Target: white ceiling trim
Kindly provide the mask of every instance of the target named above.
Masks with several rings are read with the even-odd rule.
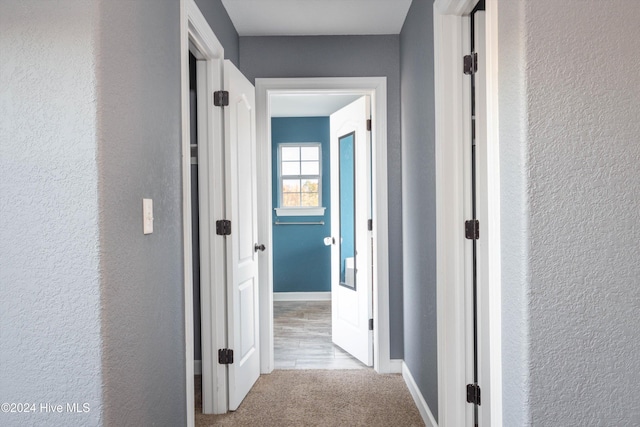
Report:
[[[368,35],[399,34],[401,30],[412,0],[221,0],[240,36],[292,36],[315,35]]]

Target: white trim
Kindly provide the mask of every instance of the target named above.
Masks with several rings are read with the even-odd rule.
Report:
[[[500,184],[499,131],[498,74],[499,70],[498,52],[498,0],[487,0],[485,4],[486,14],[486,40],[487,88],[487,183],[488,229],[492,230],[488,237],[488,244],[490,249],[488,253],[488,276],[486,293],[487,297],[484,322],[489,326],[485,328],[489,336],[483,335],[481,339],[488,351],[483,359],[487,362],[489,373],[490,391],[491,395],[490,406],[490,420],[492,426],[502,427],[502,415],[502,306],[501,257],[501,202],[500,198],[501,190]]]
[[[461,225],[468,210],[469,168],[469,117],[469,83],[462,73],[462,58],[469,50],[469,18],[461,16],[469,13],[477,2],[466,0],[436,0],[434,7],[434,34],[436,133],[437,274],[438,322],[438,411],[440,424],[444,426],[469,426],[471,407],[460,397],[469,378],[469,360],[466,356],[470,338],[467,333],[470,320],[466,313],[470,306],[465,294],[465,279],[469,277],[469,267],[465,259],[469,252]],[[499,167],[497,62],[497,0],[487,0],[487,45],[486,71],[487,79],[487,152],[485,169],[486,173],[486,223],[481,225],[486,253],[480,266],[486,273],[484,283],[479,283],[479,307],[480,338],[479,342],[480,382],[483,392],[483,402],[489,403],[480,407],[481,424],[502,427],[502,417],[500,235],[500,172]]]
[[[200,360],[194,360],[194,374],[197,375],[201,375],[202,373],[202,361]]]
[[[372,135],[373,141],[374,182],[373,201],[375,219],[373,232],[375,257],[374,265],[374,369],[381,373],[388,373],[390,368],[389,309],[388,200],[387,177],[387,86],[385,77],[354,77],[349,78],[302,78],[256,79],[256,100],[258,143],[258,157],[259,195],[259,238],[267,247],[272,248],[272,235],[271,156],[269,108],[268,98],[270,94],[281,93],[345,93],[371,95],[372,111],[374,115]],[[273,263],[272,255],[270,250],[268,262],[260,264],[260,312],[261,320],[260,327],[262,352],[261,373],[269,373],[274,369],[273,354],[273,283],[271,271]]]
[[[285,208],[275,208],[276,214],[278,216],[286,217],[289,216],[324,216],[326,207],[289,207]]]
[[[409,391],[412,396],[424,422],[426,427],[437,427],[438,425],[429,407],[421,393],[407,365],[402,361],[401,372]]]
[[[434,5],[436,8],[435,12],[444,15],[451,15],[460,16],[468,14],[472,11],[476,4],[477,4],[478,0],[435,0]]]
[[[439,422],[444,426],[465,426],[466,401],[462,399],[465,380],[465,358],[464,239],[462,225],[464,221],[464,205],[463,152],[464,133],[459,123],[465,123],[463,113],[463,75],[461,71],[463,46],[461,17],[441,15],[434,5],[434,52],[435,102],[436,166],[437,280],[438,401]]]
[[[222,63],[225,52],[204,17],[193,0],[181,0],[182,121],[183,213],[185,312],[185,330],[187,390],[187,423],[191,426],[195,421],[194,402],[194,360],[192,268],[190,147],[190,135],[189,54],[190,50],[198,59],[197,69],[198,113],[198,138],[200,218],[223,217],[224,185],[222,146],[223,129],[221,111],[214,111],[207,94],[222,88]],[[215,231],[207,219],[200,222],[201,313],[202,317],[202,357],[205,362],[201,364],[203,395],[203,413],[227,413],[227,393],[218,391],[227,389],[226,367],[215,363],[216,348],[224,348],[226,343],[225,281],[224,240],[216,238]]]
[[[273,292],[273,301],[331,301],[331,292]]]
[[[273,248],[272,201],[272,174],[272,149],[269,142],[264,142],[267,137],[271,132],[271,121],[268,117],[268,101],[267,97],[260,88],[259,79],[256,79],[256,151],[258,186],[258,240],[264,244],[269,249]],[[259,265],[260,300],[259,304],[261,361],[261,373],[270,373],[274,370],[273,339],[273,277],[272,273],[273,259],[273,250],[268,250],[263,254],[262,261]]]
[[[185,401],[187,418],[186,423],[188,427],[195,426],[194,359],[193,289],[192,276],[192,261],[191,188],[190,143],[190,123],[189,76],[188,35],[189,19],[188,4],[186,0],[181,0],[180,4],[181,88],[181,104],[182,140],[181,147],[182,187],[183,243],[183,268],[184,274],[183,279],[185,314],[185,382],[186,392]]]
[[[310,212],[315,212],[322,207],[323,177],[323,168],[322,143],[318,142],[283,142],[278,144],[278,157],[277,161],[278,181],[277,200],[278,198],[278,207],[275,208],[276,212],[282,211],[286,212],[287,209],[296,209],[304,215],[310,216],[320,214],[304,213],[307,209]],[[318,179],[318,187],[317,191],[318,197],[318,205],[315,211],[311,211],[312,207],[305,207],[301,206],[295,207],[283,207],[283,179]],[[295,147],[301,148],[306,147],[312,147],[318,149],[318,174],[311,174],[307,175],[303,174],[301,170],[299,174],[295,175],[283,175],[282,170],[283,159],[282,158],[282,148]],[[298,161],[302,170],[302,162],[305,161],[300,157]],[[298,193],[302,194],[302,187]],[[287,216],[286,213],[283,214],[279,216]],[[324,208],[321,213],[324,214]],[[317,160],[310,160],[314,162]]]
[[[403,363],[404,365],[404,360],[402,359],[392,359],[390,360],[389,369],[389,373],[395,374],[399,374],[402,373]]]

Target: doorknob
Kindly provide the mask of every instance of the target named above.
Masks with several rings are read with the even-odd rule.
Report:
[[[257,244],[257,242],[254,246],[254,251],[256,252],[261,251],[265,251],[266,249],[265,245],[263,244]]]

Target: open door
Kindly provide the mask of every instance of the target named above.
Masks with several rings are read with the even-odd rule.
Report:
[[[224,352],[220,355],[223,363],[228,363],[228,378],[229,410],[235,411],[260,375],[258,258],[257,231],[256,154],[255,114],[255,88],[229,60],[224,61],[224,86],[229,95],[228,106],[224,107],[226,174],[226,206],[227,218],[231,220],[230,233],[227,237],[227,277],[228,347],[232,352]]]
[[[371,233],[368,226],[371,215],[371,140],[367,126],[367,121],[370,117],[370,103],[368,97],[362,97],[331,115],[331,224],[333,242],[331,259],[332,323],[332,341],[369,367],[373,365],[373,332],[369,322],[372,317],[372,279],[371,268],[372,258]]]

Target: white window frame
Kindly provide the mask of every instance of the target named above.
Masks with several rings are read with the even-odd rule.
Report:
[[[326,207],[322,207],[322,153],[322,144],[319,142],[288,142],[288,143],[278,143],[278,162],[277,166],[278,174],[278,207],[275,208],[277,216],[324,216]],[[319,168],[318,175],[291,175],[284,176],[282,173],[282,149],[285,147],[317,147],[319,151],[319,160],[318,158]],[[282,190],[283,186],[283,179],[298,179],[302,180],[307,178],[312,179],[318,179],[318,206],[310,207],[301,206],[297,207],[283,207],[283,201],[284,195]],[[303,162],[300,158],[299,162]]]

